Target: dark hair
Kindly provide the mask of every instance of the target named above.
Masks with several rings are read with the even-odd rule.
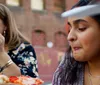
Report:
[[[72,8],[72,9],[76,7],[84,6],[90,3],[90,0],[79,0],[79,2],[75,4]]]
[[[70,45],[66,53],[64,58],[58,67],[58,68],[55,73],[53,83],[53,85],[75,85],[73,84],[77,85],[75,83],[80,79],[80,75],[83,76],[81,74],[83,70],[84,72],[85,63],[87,62],[81,62],[74,60],[74,59],[71,54],[71,48]],[[77,4],[72,7],[72,8],[75,7],[80,6],[84,6],[90,3],[90,0],[80,0]],[[90,16],[97,21],[99,24],[100,22],[100,14],[96,15]]]
[[[98,22],[99,25],[100,23],[100,14],[92,16],[91,17]]]
[[[84,62],[80,62],[75,60],[74,59],[71,55],[71,48],[70,45],[64,57],[64,59],[63,59],[55,73],[53,83],[53,85],[73,85],[79,78],[80,80],[80,76],[79,76],[82,71],[84,67]]]

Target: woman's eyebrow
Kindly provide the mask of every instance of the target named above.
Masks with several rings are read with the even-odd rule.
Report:
[[[76,19],[78,20],[74,20],[73,23],[74,24],[79,24],[81,22],[89,23],[85,20],[81,19]],[[70,22],[67,22],[68,25],[71,26]]]
[[[81,19],[78,19],[72,22],[75,24],[79,24],[81,22],[89,23],[85,20]]]

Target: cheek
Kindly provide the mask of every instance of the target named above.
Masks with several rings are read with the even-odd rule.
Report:
[[[0,30],[0,34],[3,34],[3,30],[1,28]]]
[[[0,33],[3,34],[4,30],[4,26],[0,25]]]
[[[85,34],[80,36],[80,42],[84,50],[87,51],[92,50],[90,49],[98,43],[94,40],[96,39],[97,39],[97,38],[94,33],[85,33]]]
[[[100,36],[100,33],[96,32],[91,31],[93,32],[88,32],[80,36],[80,42],[85,52],[92,52],[98,48],[100,47],[100,39],[98,39],[98,36]],[[91,48],[92,48],[92,49],[91,50]]]
[[[88,34],[87,34],[84,36],[80,37],[80,41],[82,45],[90,45],[94,40],[92,36]]]

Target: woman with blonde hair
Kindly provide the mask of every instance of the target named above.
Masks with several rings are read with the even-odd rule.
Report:
[[[8,76],[12,76],[27,75],[33,77],[37,77],[38,75],[37,63],[36,56],[34,49],[32,46],[27,40],[19,31],[17,27],[13,17],[10,10],[5,6],[2,4],[0,4],[0,73]]]

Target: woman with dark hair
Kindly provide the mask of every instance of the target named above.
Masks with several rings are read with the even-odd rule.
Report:
[[[17,27],[14,19],[11,12],[5,5],[1,4],[0,5],[0,74],[3,74],[9,76],[13,76],[26,75],[36,78],[34,77],[38,77],[38,73],[37,62],[36,55],[34,49],[30,43],[28,41],[19,31]]]
[[[85,12],[79,12],[76,10],[78,13],[77,12],[74,17],[74,14],[69,15],[68,16],[66,11],[66,15],[68,18],[68,23],[69,27],[68,38],[67,38],[69,43],[69,47],[68,51],[67,51],[65,56],[58,67],[54,74],[53,81],[52,80],[52,85],[100,85],[100,15],[100,11],[96,13],[90,12],[92,13],[84,13],[88,11],[86,10],[94,10],[90,9],[92,7],[96,7],[100,6],[100,4],[90,5],[88,4],[95,2],[95,0],[80,0],[74,7],[72,10],[82,8],[79,6],[89,6],[91,7],[89,9],[83,10]],[[84,16],[77,17],[79,16],[76,15],[80,14],[78,15],[82,14],[83,13]],[[76,7],[78,8],[75,8]],[[86,15],[87,14],[89,15]]]

